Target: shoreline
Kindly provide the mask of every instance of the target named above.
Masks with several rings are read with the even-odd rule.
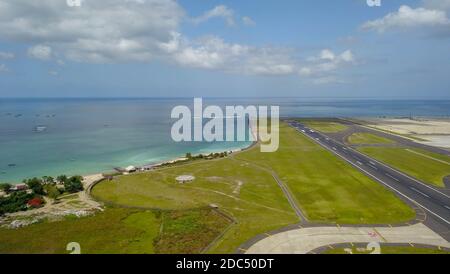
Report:
[[[150,169],[161,166],[174,163],[185,160],[187,159],[181,155],[180,156],[171,158],[168,159],[150,163],[146,163],[134,166],[137,168],[140,169]],[[236,147],[233,147],[229,149],[221,150],[219,149],[215,150],[211,150],[204,152],[193,152],[196,153],[191,156],[197,156],[201,154],[206,156],[211,154],[225,152],[234,153],[249,149],[253,146],[255,142],[249,141],[249,144],[244,146],[240,148]],[[81,172],[79,174],[75,173],[67,173],[66,172],[67,176],[79,175],[84,178],[89,178],[93,176],[105,175],[112,174],[119,171],[116,169],[121,169],[125,170],[127,166],[119,166],[114,168],[106,170],[95,172],[89,172],[85,173]],[[1,183],[8,183],[12,185],[16,185],[23,183],[20,181],[14,181],[2,180]],[[32,176],[22,179],[29,179],[33,177],[40,177],[38,176]],[[44,176],[50,176],[48,175],[41,175]],[[62,171],[61,174],[65,174]]]

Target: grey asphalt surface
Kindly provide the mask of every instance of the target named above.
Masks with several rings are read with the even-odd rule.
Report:
[[[426,218],[424,224],[440,235],[448,241],[450,241],[450,195],[435,187],[426,184],[363,154],[346,145],[312,129],[309,128],[297,121],[289,121],[290,125],[323,147],[332,152],[352,165],[368,176],[380,183],[404,200],[410,201],[423,209],[426,214]]]

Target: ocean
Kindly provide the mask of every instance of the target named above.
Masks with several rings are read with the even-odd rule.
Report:
[[[114,167],[138,166],[165,161],[184,156],[188,152],[194,154],[234,150],[249,146],[251,142],[218,142],[212,143],[200,142],[178,143],[172,141],[170,133],[174,120],[170,118],[172,107],[179,105],[193,106],[193,99],[0,99],[0,182],[17,183],[26,178],[48,175],[53,176],[63,174],[72,175],[79,174],[83,175],[111,171]],[[266,99],[204,99],[204,104],[224,105],[280,105],[281,117],[348,117],[417,116],[448,117],[450,113],[450,100],[431,101],[397,100],[382,100],[287,98],[268,98]]]

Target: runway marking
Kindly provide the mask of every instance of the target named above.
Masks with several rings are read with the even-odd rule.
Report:
[[[377,170],[379,169],[375,166],[371,164],[369,164],[370,167],[376,170]]]
[[[381,162],[374,159],[373,160],[377,163],[385,167],[410,179],[440,194],[446,197],[446,198],[450,198],[450,196],[428,185],[408,175],[409,174],[402,173],[399,171]],[[355,150],[351,148],[348,148],[351,150],[356,153],[361,154],[360,152]]]
[[[450,209],[450,207],[445,205],[444,207],[448,209],[449,211]]]
[[[435,158],[428,155],[417,152],[410,149],[405,149],[408,151],[415,154],[431,159],[436,161],[439,162],[449,165],[450,165],[450,163],[446,161]]]
[[[391,177],[389,178],[396,180],[394,181],[400,182],[400,180],[391,175],[387,173],[384,174],[389,177]]]
[[[375,165],[377,164],[372,161],[370,161],[370,164]]]
[[[400,195],[401,196],[416,204],[431,214],[443,221],[447,224],[450,225],[450,221],[447,220],[442,217],[421,204],[408,196],[404,194],[395,188],[368,172],[362,168],[354,164],[354,163],[347,159],[337,152],[335,152],[335,153],[350,164],[352,165],[370,177],[384,185]],[[403,175],[431,189],[445,196],[450,198],[450,196],[447,195],[421,182],[407,175]],[[377,161],[379,164],[384,166],[394,171],[396,171],[394,169]],[[323,143],[319,142],[319,144],[323,146],[321,147],[327,148]],[[358,153],[360,152],[358,152],[352,149],[354,151]],[[308,137],[312,139],[309,135]]]
[[[420,191],[413,187],[411,187],[412,190],[428,198],[430,198],[430,196]]]
[[[359,161],[356,162],[360,165],[363,165],[363,163]]]
[[[336,151],[337,150],[334,146],[333,149],[334,150]]]

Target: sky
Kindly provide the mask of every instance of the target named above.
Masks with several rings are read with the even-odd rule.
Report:
[[[45,0],[0,0],[0,97],[244,97],[409,98],[450,99],[450,0],[381,0],[381,6],[369,6],[366,0],[244,0],[217,1],[213,0]]]

